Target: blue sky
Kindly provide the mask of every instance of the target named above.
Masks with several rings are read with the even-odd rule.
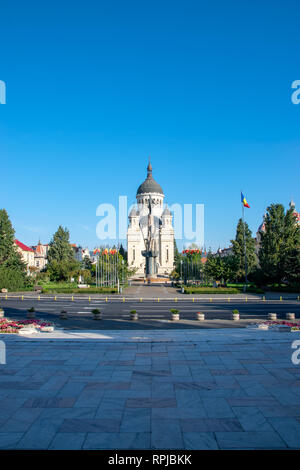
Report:
[[[300,139],[300,106],[291,103],[291,83],[300,78],[299,62],[299,2],[293,1],[176,1],[99,1],[73,2],[55,0],[50,3],[32,2],[6,2],[1,7],[1,50],[0,77],[7,85],[7,105],[0,105],[0,149],[1,167],[0,206],[8,211],[19,239],[26,244],[35,244],[40,236],[42,242],[48,242],[60,223],[70,229],[71,241],[92,248],[99,243],[96,236],[96,208],[101,203],[117,204],[118,195],[127,195],[129,204],[134,202],[136,189],[145,178],[148,155],[151,155],[154,177],[163,187],[168,203],[205,203],[205,243],[214,249],[228,245],[241,212],[240,193],[241,188],[252,208],[245,213],[251,229],[256,232],[266,206],[275,201],[287,206],[292,196],[300,210],[299,167]]]

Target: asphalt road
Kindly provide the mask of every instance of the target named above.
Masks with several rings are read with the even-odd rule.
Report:
[[[214,298],[212,302],[195,299],[195,303],[190,299],[176,301],[168,299],[158,301],[154,300],[141,301],[135,299],[123,301],[119,299],[113,299],[106,302],[105,298],[89,301],[88,299],[71,301],[70,299],[48,299],[41,297],[41,300],[33,299],[9,299],[1,298],[0,303],[5,312],[6,318],[18,319],[25,318],[28,308],[34,307],[36,311],[36,318],[42,318],[49,321],[55,322],[56,326],[68,329],[144,329],[205,328],[244,327],[258,319],[261,320],[266,319],[269,312],[276,312],[279,319],[285,319],[286,312],[295,312],[296,318],[300,319],[300,302],[296,300],[277,301],[271,300],[252,300],[247,302],[243,299],[219,300]],[[177,308],[180,312],[180,322],[170,322],[170,308]],[[233,309],[239,309],[241,322],[231,322],[231,313]],[[103,320],[95,321],[91,312],[96,307],[103,313]],[[135,322],[130,320],[130,312],[133,308],[139,313],[139,320]],[[206,321],[198,322],[195,318],[198,311],[205,313]],[[68,320],[60,320],[59,315],[62,309],[68,312]]]

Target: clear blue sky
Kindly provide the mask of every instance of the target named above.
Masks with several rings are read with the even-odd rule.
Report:
[[[268,203],[279,202],[287,206],[292,196],[300,210],[299,167],[300,139],[300,106],[291,103],[291,83],[300,77],[300,6],[298,0],[186,1],[71,1],[49,2],[4,2],[1,6],[1,52],[0,77],[7,85],[7,105],[0,105],[0,149],[1,165],[0,206],[8,211],[19,239],[26,244],[35,244],[40,236],[42,242],[48,242],[60,223],[70,229],[71,241],[92,248],[99,243],[96,237],[96,208],[101,202],[116,203],[118,195],[127,195],[130,203],[134,202],[137,186],[145,179],[147,158],[151,154],[154,177],[163,187],[168,203],[205,203],[205,243],[214,249],[228,245],[241,212],[240,192],[242,188],[251,207],[246,213],[250,228],[255,232]]]

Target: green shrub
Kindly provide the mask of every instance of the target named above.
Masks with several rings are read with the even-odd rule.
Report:
[[[171,311],[170,312],[173,314],[178,314],[179,312],[179,310],[173,308],[169,310]]]
[[[101,313],[99,309],[94,309],[93,308],[92,313],[96,315]]]
[[[211,287],[185,287],[184,292],[185,290],[185,294],[237,294],[241,292],[239,289],[235,288],[224,288],[220,287],[216,288]]]
[[[43,293],[64,294],[89,294],[106,293],[113,294],[117,293],[117,288],[112,287],[94,288],[84,288],[60,287],[43,287],[42,290]]]

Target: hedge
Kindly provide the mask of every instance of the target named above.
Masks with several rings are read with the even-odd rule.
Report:
[[[117,288],[112,288],[114,287],[108,288],[107,287],[101,288],[59,288],[55,287],[57,288],[43,288],[42,291],[44,293],[51,293],[58,294],[62,293],[69,294],[83,294],[110,293],[112,294],[117,293]]]
[[[238,294],[242,291],[236,288],[225,288],[221,287],[215,288],[211,287],[184,287],[184,292],[187,294],[198,294],[196,293],[203,294]]]

